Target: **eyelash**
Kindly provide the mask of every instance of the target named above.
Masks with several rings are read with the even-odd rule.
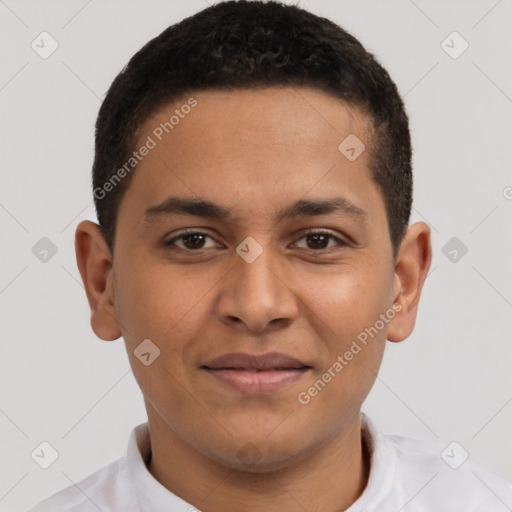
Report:
[[[176,241],[188,235],[198,234],[203,235],[214,240],[212,236],[207,233],[200,231],[191,229],[182,232],[178,235],[167,241],[164,244],[167,248],[180,250],[191,253],[200,253],[200,252],[208,249],[201,248],[196,250],[174,246]],[[348,245],[348,243],[328,231],[319,229],[313,229],[304,233],[299,239],[300,240],[312,235],[325,235],[329,238],[327,239],[336,241],[338,247],[343,247]],[[329,252],[332,248],[318,249],[302,249],[317,253],[324,252]]]

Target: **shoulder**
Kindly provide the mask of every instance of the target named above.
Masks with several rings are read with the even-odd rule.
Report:
[[[455,441],[444,447],[439,445],[401,436],[383,436],[385,442],[396,454],[397,478],[401,483],[401,487],[405,490],[404,499],[410,499],[411,507],[415,503],[419,506],[427,506],[431,509],[459,512],[509,511],[512,506],[512,485],[483,465],[471,459],[465,448]]]
[[[129,481],[130,477],[125,456],[100,469],[81,481],[67,487],[44,500],[27,512],[97,512],[101,510],[105,512],[120,510],[124,512],[138,512],[137,501]]]

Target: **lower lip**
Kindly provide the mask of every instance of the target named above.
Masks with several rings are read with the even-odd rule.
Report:
[[[208,369],[203,369],[210,375],[223,383],[244,393],[264,393],[273,392],[281,389],[300,380],[308,370],[307,368],[301,369],[271,370],[262,370],[258,371],[254,370],[232,369]]]

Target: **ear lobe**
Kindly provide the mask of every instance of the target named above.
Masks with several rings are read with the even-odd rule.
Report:
[[[76,227],[75,238],[75,250],[77,263],[86,292],[91,314],[91,326],[96,335],[102,340],[111,341],[119,338],[122,334],[117,317],[115,305],[112,277],[112,256],[98,225],[90,221],[83,221]]]
[[[424,221],[410,225],[399,250],[395,266],[394,289],[394,303],[400,304],[401,308],[391,322],[388,332],[388,340],[394,342],[401,342],[411,334],[415,324],[421,292],[431,264],[432,252],[429,227]]]

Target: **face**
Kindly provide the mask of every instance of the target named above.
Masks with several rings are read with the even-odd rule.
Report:
[[[150,421],[169,431],[169,435],[228,467],[238,467],[257,458],[261,468],[275,468],[297,460],[339,438],[355,421],[380,365],[388,332],[395,320],[393,306],[397,288],[384,200],[369,171],[369,150],[361,152],[362,143],[369,147],[368,121],[360,111],[327,94],[308,88],[271,88],[254,91],[199,91],[158,111],[142,128],[137,146],[153,146],[139,162],[119,209],[112,274],[114,314],[120,325],[134,374],[144,395]],[[351,144],[339,146],[349,135]]]

